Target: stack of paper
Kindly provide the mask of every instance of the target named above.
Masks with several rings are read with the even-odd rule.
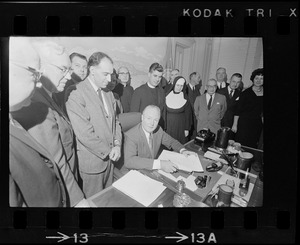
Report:
[[[113,186],[124,193],[143,205],[147,207],[148,206],[154,201],[158,198],[157,197],[167,188],[162,183],[152,179],[135,170],[131,170],[125,175],[121,178],[112,184]]]
[[[197,172],[203,172],[203,168],[199,158],[197,155],[191,155],[187,157],[186,157],[182,154],[175,152],[171,151],[163,150],[158,159],[161,160],[168,160],[178,165],[179,169],[184,170],[190,172],[194,171]]]

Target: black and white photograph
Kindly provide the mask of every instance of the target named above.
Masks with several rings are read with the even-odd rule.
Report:
[[[100,208],[131,207],[191,207],[212,208],[225,207],[232,208],[263,207],[264,145],[263,133],[264,123],[264,55],[263,38],[259,37],[76,37],[10,36],[9,44],[9,207],[39,207]]]

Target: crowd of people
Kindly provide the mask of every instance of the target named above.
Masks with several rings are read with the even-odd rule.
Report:
[[[252,86],[243,90],[242,74],[234,73],[227,82],[226,68],[219,67],[216,72],[216,79],[212,78],[206,82],[206,91],[201,95],[202,80],[199,72],[192,72],[187,79],[180,75],[179,69],[174,69],[167,73],[159,63],[153,63],[148,70],[148,82],[135,89],[131,86],[131,75],[129,69],[123,66],[114,70],[112,58],[102,52],[95,52],[88,58],[78,53],[67,54],[66,49],[53,41],[22,37],[10,39],[9,62],[9,107],[10,129],[10,158],[9,193],[10,207],[90,207],[89,197],[112,185],[114,178],[114,164],[121,159],[127,169],[160,169],[169,173],[176,172],[178,168],[173,162],[157,160],[162,145],[187,156],[195,153],[185,149],[184,144],[195,137],[196,133],[205,127],[216,133],[222,126],[231,128],[235,141],[247,146],[256,148],[262,131],[263,119],[263,69],[256,69],[251,76]],[[124,133],[118,118],[121,113],[140,112],[142,121]]]

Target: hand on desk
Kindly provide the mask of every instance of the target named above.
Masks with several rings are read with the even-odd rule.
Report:
[[[120,146],[115,146],[115,148],[114,146],[109,154],[109,158],[113,161],[118,161],[121,156],[121,153]]]
[[[193,155],[197,156],[197,153],[196,153],[192,151],[185,150],[180,154],[182,154],[186,157]]]
[[[175,164],[172,162],[168,160],[162,160],[160,161],[161,167],[161,169],[164,171],[168,173],[171,173],[176,172],[179,167]]]

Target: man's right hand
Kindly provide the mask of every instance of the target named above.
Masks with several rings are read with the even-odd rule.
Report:
[[[177,165],[172,162],[168,160],[162,160],[160,161],[161,167],[161,169],[166,172],[168,173],[172,173],[177,171],[178,167]]]

